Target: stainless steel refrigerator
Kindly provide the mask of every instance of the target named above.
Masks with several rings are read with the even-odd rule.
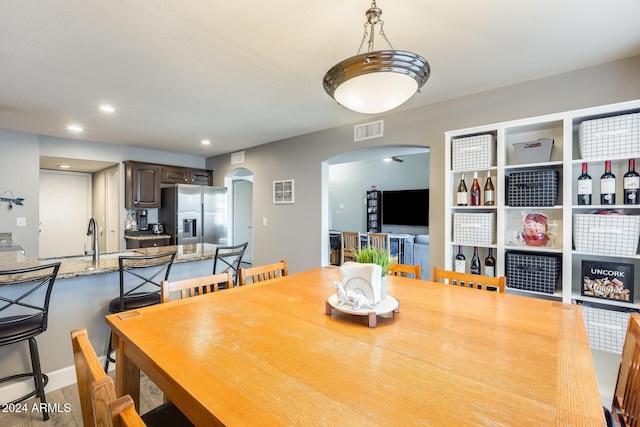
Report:
[[[184,184],[177,184],[171,187],[161,188],[161,207],[158,212],[159,221],[164,224],[166,233],[171,234],[171,244],[178,245],[197,243],[209,243],[226,245],[228,237],[227,216],[227,199],[226,188]]]

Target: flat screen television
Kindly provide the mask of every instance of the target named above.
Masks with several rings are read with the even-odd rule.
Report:
[[[387,225],[427,226],[428,226],[429,212],[429,189],[417,189],[413,190],[382,191],[382,224]]]

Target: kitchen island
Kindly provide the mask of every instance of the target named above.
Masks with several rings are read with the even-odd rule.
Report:
[[[97,263],[89,256],[51,258],[45,259],[25,258],[23,254],[0,254],[0,270],[18,269],[60,261],[61,265],[51,296],[47,331],[37,337],[43,372],[50,376],[46,391],[50,392],[76,382],[69,331],[84,326],[88,331],[97,354],[102,357],[106,352],[110,330],[107,326],[104,319],[108,312],[109,301],[119,295],[118,255],[150,255],[178,251],[170,273],[170,280],[178,280],[211,274],[217,245],[211,244],[194,244],[189,245],[168,246],[145,248],[105,254],[100,254],[100,259]],[[17,344],[0,348],[0,372],[4,375],[23,372],[28,365],[28,346]],[[32,381],[22,383],[5,383],[0,390],[0,402],[7,402],[25,393],[33,387]]]

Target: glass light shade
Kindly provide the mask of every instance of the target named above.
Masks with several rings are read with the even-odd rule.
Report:
[[[356,112],[371,114],[386,112],[397,107],[405,102],[419,90],[426,82],[430,74],[430,68],[428,62],[420,56],[410,52],[395,50],[369,52],[346,59],[332,67],[324,76],[323,85],[326,92],[342,105]]]
[[[360,113],[371,114],[389,111],[401,105],[414,95],[418,88],[417,81],[408,75],[394,72],[374,72],[354,77],[341,84],[334,92],[334,98],[340,104],[352,110]]]

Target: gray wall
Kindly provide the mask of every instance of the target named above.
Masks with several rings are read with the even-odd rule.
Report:
[[[330,228],[337,230],[366,232],[366,207],[364,203],[365,194],[374,184],[379,191],[419,189],[429,188],[429,167],[430,157],[429,153],[401,156],[402,163],[393,161],[387,162],[380,159],[329,165],[329,204]],[[417,234],[428,234],[428,227],[390,226],[383,225],[382,232]]]
[[[14,241],[24,247],[27,257],[38,257],[39,237],[38,233],[39,211],[39,156],[45,156],[113,162],[120,164],[120,189],[124,189],[124,169],[121,162],[125,160],[135,160],[199,168],[205,168],[205,158],[197,156],[173,153],[134,147],[79,140],[50,137],[4,130],[0,129],[0,157],[2,165],[0,167],[0,193],[11,190],[15,197],[25,198],[24,206],[15,206],[11,212],[4,203],[0,205],[0,232],[12,232]],[[125,215],[124,204],[124,191],[120,195],[121,216],[120,223],[124,224]],[[16,227],[17,217],[25,217],[27,227]],[[121,239],[121,248],[124,248],[124,239]]]
[[[431,147],[430,190],[430,240],[432,247],[442,248],[444,244],[444,231],[436,224],[442,224],[444,217],[444,190],[440,184],[444,175],[444,131],[474,126],[636,99],[640,98],[640,56],[501,88],[423,107],[379,116],[385,119],[384,137],[366,142],[371,146],[411,145]],[[255,265],[286,258],[292,272],[318,267],[326,257],[328,222],[328,176],[326,162],[334,156],[360,148],[353,140],[353,127],[350,125],[287,139],[246,150],[245,163],[231,166],[229,154],[207,159],[207,167],[215,169],[214,184],[221,185],[225,174],[239,166],[249,169],[254,173],[253,237]],[[296,203],[292,205],[273,205],[271,198],[272,180],[296,179]],[[431,250],[431,267],[444,265],[442,250]],[[429,82],[420,96],[429,96]],[[374,120],[371,116],[363,116],[362,124]],[[261,225],[266,216],[268,226]]]

